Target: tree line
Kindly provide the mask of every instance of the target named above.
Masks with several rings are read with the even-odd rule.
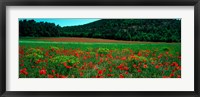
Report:
[[[19,23],[19,36],[22,37],[74,37],[82,37],[93,38],[114,39],[118,40],[137,41],[143,41],[164,42],[181,42],[181,20],[177,19],[103,19],[87,24],[76,26],[68,26],[62,27],[53,23],[43,22],[37,22],[33,20],[20,20]]]

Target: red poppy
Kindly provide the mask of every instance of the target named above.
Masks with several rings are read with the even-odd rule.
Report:
[[[24,68],[20,70],[20,74],[28,75],[27,69],[25,68]]]
[[[161,53],[158,57],[159,60],[163,55]]]
[[[126,57],[122,57],[121,60],[126,60]]]
[[[105,69],[104,67],[103,72],[106,72],[106,68]]]
[[[84,75],[81,71],[80,74],[81,77]]]
[[[100,54],[101,57],[105,56],[103,55],[105,54]]]
[[[68,66],[64,66],[68,69],[72,68],[73,67],[66,65]]]
[[[66,76],[62,75],[60,75],[60,78],[66,78]]]
[[[99,53],[96,53],[96,57],[97,59],[99,55],[97,54]]]
[[[107,54],[107,57],[112,59],[114,57],[110,54]]]
[[[49,52],[47,51],[45,54],[45,56],[49,56]]]
[[[120,73],[119,78],[124,78],[123,74],[121,74]]]
[[[142,53],[140,52],[138,52],[138,56],[142,56]]]
[[[112,72],[112,68],[109,68],[109,71]]]
[[[67,66],[66,62],[64,62],[63,65],[66,66]]]
[[[128,70],[130,69],[126,66],[125,65],[124,70]]]
[[[181,78],[181,75],[177,75],[177,78]]]
[[[159,67],[159,65],[156,65],[155,68],[158,69]]]
[[[120,58],[118,57],[120,56],[116,56],[116,59]]]
[[[124,64],[120,64],[120,65],[116,67],[119,68],[121,70],[123,70]]]
[[[143,68],[148,68],[147,64],[145,64],[144,63]]]
[[[168,76],[164,76],[161,78],[170,78]]]
[[[54,78],[54,76],[49,74],[48,73],[48,78]]]
[[[132,65],[134,66],[132,67],[137,68],[137,65],[135,64]]]
[[[41,61],[39,58],[36,62],[36,64],[39,64]]]
[[[87,58],[87,56],[85,56],[84,55],[83,60],[86,60]]]
[[[174,77],[174,73],[172,73],[171,72],[170,77]]]
[[[93,68],[96,70],[98,70],[97,66],[95,65]]]
[[[179,66],[177,62],[174,62],[170,65],[173,66],[177,66],[175,67]]]
[[[80,57],[79,53],[76,52],[75,55],[76,57]]]
[[[181,66],[177,66],[176,68],[177,70],[181,70]]]
[[[126,71],[125,74],[128,74],[128,71]]]
[[[98,70],[98,74],[102,75],[103,74],[103,70]]]
[[[58,79],[60,75],[57,73],[56,76]]]
[[[138,72],[142,72],[139,68],[137,71]]]
[[[20,64],[20,66],[24,66],[24,64]]]
[[[114,76],[114,74],[107,74],[108,77]]]
[[[100,62],[103,62],[103,60],[104,59],[100,58]]]
[[[133,55],[131,55],[130,58],[133,59],[136,57]]]
[[[55,70],[52,70],[52,73],[55,73]]]
[[[46,75],[46,71],[47,70],[43,69],[39,71],[40,75]]]

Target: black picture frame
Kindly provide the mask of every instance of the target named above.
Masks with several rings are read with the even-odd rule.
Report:
[[[200,83],[199,85],[200,77],[200,68],[199,63],[200,65],[200,60],[198,59],[200,54],[199,50],[200,46],[199,44],[200,42],[200,10],[200,1],[198,0],[0,0],[0,80],[0,95],[3,97],[24,97],[35,96],[39,97],[46,96],[54,97],[63,96],[73,97],[80,96],[91,96],[89,97],[95,96],[99,97],[101,96],[110,97],[114,96],[119,97],[125,97],[123,96],[129,97],[136,96],[141,97],[148,96],[166,96],[175,97],[179,96],[188,97],[194,96],[195,97],[199,97],[200,95]],[[65,91],[67,92],[55,91],[51,92],[45,91],[35,92],[37,91],[7,91],[6,88],[6,6],[194,6],[195,25],[194,28],[195,29],[194,36],[195,37],[194,42],[195,43],[194,50],[195,57],[194,62],[195,62],[194,75],[194,84],[194,91],[141,91],[135,91],[131,92],[127,91],[95,91]]]

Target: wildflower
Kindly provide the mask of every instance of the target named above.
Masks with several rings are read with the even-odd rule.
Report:
[[[177,66],[176,68],[177,70],[181,70],[181,66]]]
[[[139,68],[137,71],[138,72],[142,72]]]
[[[112,68],[109,68],[109,71],[112,72]]]
[[[66,65],[68,66],[64,66],[68,69],[72,68],[73,67]]]
[[[171,72],[170,77],[174,77],[174,73],[172,73]]]
[[[66,62],[64,62],[63,65],[66,66],[67,66]]]
[[[156,65],[155,68],[158,69],[159,67],[159,65]]]
[[[20,70],[20,74],[28,75],[27,69],[25,68],[24,68]]]
[[[52,73],[55,73],[55,70],[52,70]]]
[[[138,56],[142,56],[142,53],[140,52],[138,52]]]
[[[66,78],[66,76],[62,75],[60,75],[60,78]]]
[[[121,60],[126,60],[126,57],[122,57]]]
[[[119,64],[121,65],[117,66],[118,69],[123,70],[124,64]]]
[[[20,66],[24,66],[24,64],[20,64]]]
[[[170,65],[173,66],[177,66],[175,67],[179,66],[177,62],[174,62]]]
[[[80,74],[81,77],[84,75],[81,71]]]
[[[143,68],[148,68],[147,64],[145,64],[144,63]]]
[[[54,78],[54,76],[49,74],[48,73],[48,78]]]
[[[60,75],[57,73],[56,76],[58,79]]]
[[[159,55],[158,58],[159,59],[163,56],[161,55]]]
[[[39,64],[41,61],[39,58],[36,62],[36,64]]]
[[[98,74],[101,75],[103,74],[103,71],[102,70],[98,70]]]
[[[125,65],[124,70],[128,70],[130,69],[126,66]]]
[[[119,78],[124,78],[123,74],[121,74],[120,73]]]
[[[47,51],[45,54],[45,56],[49,56],[49,52]]]
[[[39,71],[40,75],[46,75],[46,71],[47,70],[43,69]]]
[[[135,64],[133,64],[133,67],[136,68],[138,66]]]
[[[128,71],[126,71],[125,74],[128,74]]]
[[[107,74],[108,77],[114,76],[114,74]]]
[[[168,76],[164,76],[161,78],[170,78]]]

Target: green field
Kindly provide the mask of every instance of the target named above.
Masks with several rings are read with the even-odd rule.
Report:
[[[107,43],[95,42],[91,43],[83,42],[62,42],[42,41],[27,39],[20,39],[19,44],[19,57],[20,55],[19,64],[19,77],[22,78],[169,78],[167,77],[174,78],[181,78],[181,43],[146,43],[139,42],[141,43]]]

